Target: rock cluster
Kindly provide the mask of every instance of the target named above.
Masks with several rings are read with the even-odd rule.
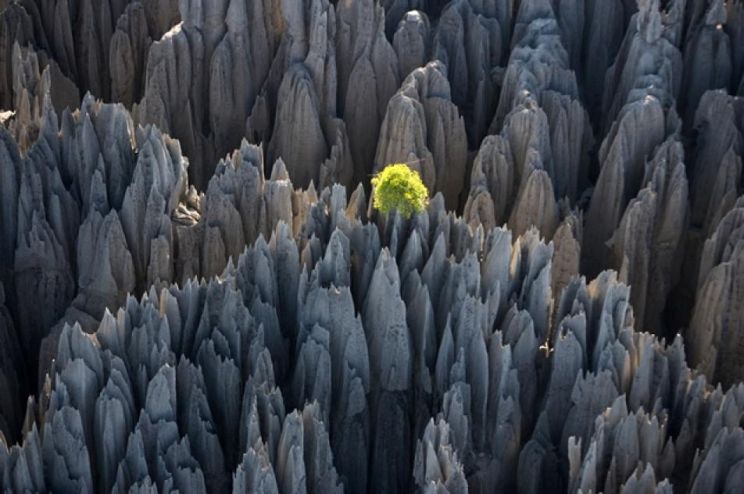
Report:
[[[465,492],[735,492],[744,488],[744,176],[744,3],[740,0],[565,0],[102,0],[0,0],[0,490],[7,492],[262,492],[272,493]],[[394,212],[384,217],[371,206],[370,176],[392,162],[404,162],[420,173],[432,196],[426,210],[407,219]]]

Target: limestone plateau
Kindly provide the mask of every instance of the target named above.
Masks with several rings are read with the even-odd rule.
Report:
[[[521,493],[744,493],[744,0],[253,0],[0,0],[0,492],[107,493]],[[376,211],[369,179],[390,163],[406,163],[420,174],[431,195],[427,210],[409,217]]]

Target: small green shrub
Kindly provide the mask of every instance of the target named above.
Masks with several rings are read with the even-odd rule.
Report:
[[[428,191],[417,171],[413,170],[406,164],[397,163],[389,165],[371,179],[372,184],[375,188],[373,204],[374,208],[385,214],[391,211],[396,210],[406,218],[425,209],[428,203]]]

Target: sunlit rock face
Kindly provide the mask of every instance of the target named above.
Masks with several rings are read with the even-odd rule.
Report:
[[[336,0],[0,0],[0,492],[491,493],[607,493],[738,492],[744,490],[744,14],[742,0]],[[370,178],[390,163],[406,163],[420,174],[431,195],[427,208],[409,218],[375,211]]]

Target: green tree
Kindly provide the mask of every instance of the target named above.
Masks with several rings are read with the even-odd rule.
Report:
[[[374,187],[374,194],[373,207],[384,214],[396,209],[404,218],[409,218],[412,214],[424,211],[428,203],[428,191],[417,171],[413,170],[406,164],[399,163],[389,165],[371,179]]]

